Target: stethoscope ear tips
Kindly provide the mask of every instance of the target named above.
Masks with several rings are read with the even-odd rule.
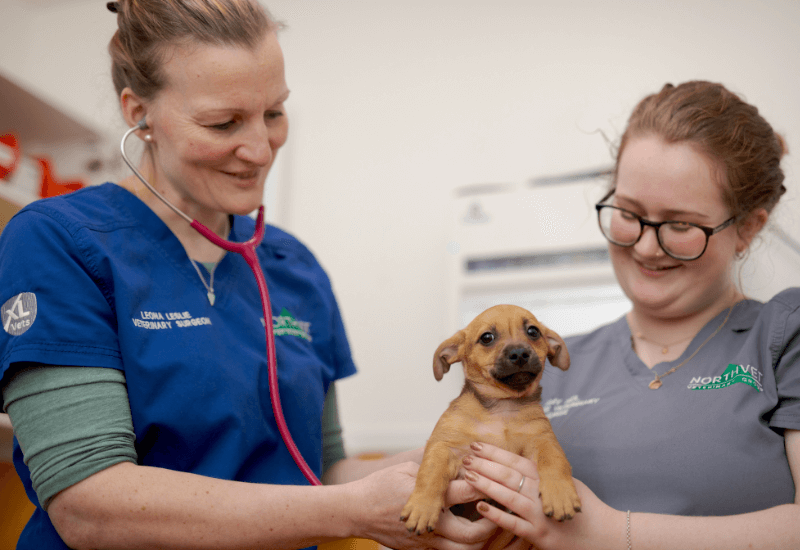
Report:
[[[143,118],[138,122],[137,126],[140,130],[144,130],[149,128],[149,127],[146,121],[146,117],[144,118]]]

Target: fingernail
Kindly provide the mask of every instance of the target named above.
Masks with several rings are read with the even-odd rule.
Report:
[[[489,511],[489,506],[486,502],[482,501],[477,504],[477,507],[478,511],[483,512],[485,513]]]
[[[476,482],[478,479],[478,477],[476,473],[471,471],[467,471],[464,475],[465,479],[472,482]]]
[[[470,446],[473,450],[477,451],[481,451],[483,448],[482,444],[477,442],[473,442]]]
[[[462,463],[467,466],[469,466],[471,463],[472,465],[473,458],[472,456],[467,455],[462,458]]]

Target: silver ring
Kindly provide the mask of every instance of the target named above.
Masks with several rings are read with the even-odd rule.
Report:
[[[521,479],[518,487],[517,492],[520,493],[523,487],[526,477],[523,475]]]

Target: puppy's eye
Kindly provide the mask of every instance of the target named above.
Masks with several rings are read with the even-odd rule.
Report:
[[[495,337],[491,332],[486,332],[481,335],[479,339],[480,342],[485,345],[489,345],[490,344],[494,341]]]
[[[529,326],[531,327],[528,327],[526,332],[529,337],[533,339],[537,339],[541,336],[541,332],[538,328],[534,326]]]

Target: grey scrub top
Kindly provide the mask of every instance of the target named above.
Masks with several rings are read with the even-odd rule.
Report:
[[[713,319],[698,333],[681,358],[648,369],[632,349],[630,329],[624,317],[587,335],[566,339],[572,365],[566,373],[549,367],[542,380],[544,408],[572,466],[573,476],[587,484],[601,500],[615,509],[684,515],[725,515],[750,512],[794,501],[794,487],[785,452],[783,429],[800,429],[800,287],[783,291],[765,304],[749,299],[736,304],[726,325],[687,364],[664,378],[660,390],[648,389],[655,372],[661,374],[688,358],[721,324],[728,310]]]

